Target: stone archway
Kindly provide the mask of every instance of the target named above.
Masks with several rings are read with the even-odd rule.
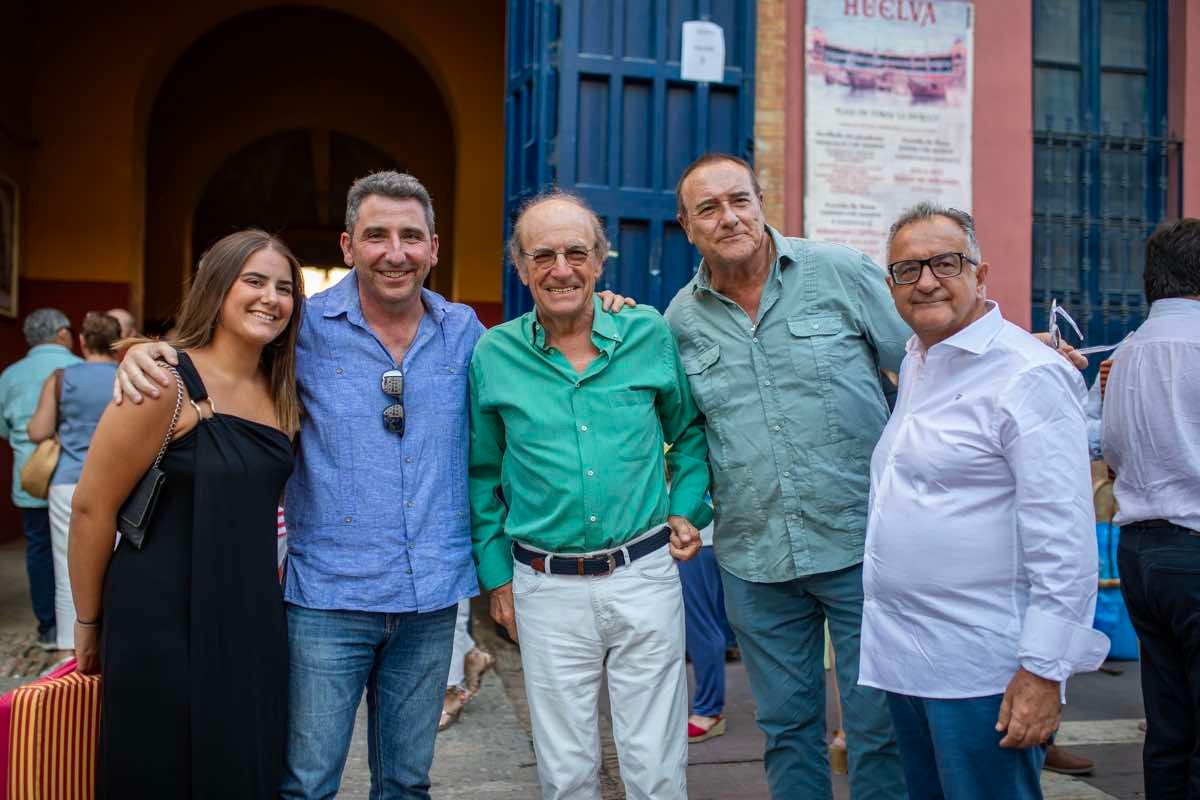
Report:
[[[341,228],[346,190],[353,179],[374,169],[395,168],[414,173],[427,185],[434,199],[441,249],[440,264],[431,277],[435,289],[445,290],[452,285],[455,157],[454,128],[439,88],[417,60],[396,41],[362,20],[327,10],[285,7],[241,15],[222,23],[197,40],[173,67],[156,98],[148,129],[144,291],[146,320],[164,319],[175,312],[183,283],[203,248],[232,229],[254,225],[280,233],[306,263],[322,267],[341,262],[336,243]]]

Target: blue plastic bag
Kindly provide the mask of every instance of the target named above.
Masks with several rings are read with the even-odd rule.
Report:
[[[1111,643],[1108,658],[1114,660],[1139,660],[1138,642],[1119,586],[1098,589],[1098,593],[1093,627],[1107,635]],[[1096,522],[1096,530],[1099,553],[1099,576],[1102,581],[1108,579],[1119,579],[1117,556],[1120,531],[1119,527],[1108,522]]]

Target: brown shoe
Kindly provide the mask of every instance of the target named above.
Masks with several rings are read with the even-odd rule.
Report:
[[[1048,745],[1046,756],[1043,769],[1057,773],[1068,775],[1082,775],[1091,774],[1094,768],[1094,761],[1074,754],[1064,748],[1053,745]]]
[[[446,689],[442,711],[438,726],[438,732],[443,731],[458,720],[464,707],[469,699],[469,695],[464,691],[454,685]]]
[[[464,679],[467,692],[472,695],[478,692],[483,675],[495,665],[495,658],[492,654],[473,646],[464,656]]]

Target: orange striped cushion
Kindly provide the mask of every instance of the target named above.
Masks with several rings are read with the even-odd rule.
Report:
[[[84,675],[73,672],[20,687],[13,692],[9,753],[8,800],[84,800],[94,797],[95,769],[100,710],[100,679],[98,675]]]

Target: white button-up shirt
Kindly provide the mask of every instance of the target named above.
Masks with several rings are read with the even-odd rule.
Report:
[[[1091,628],[1097,588],[1097,556],[1084,409],[1085,386],[1078,372],[1051,349],[1002,317],[994,301],[982,318],[928,350],[913,336],[901,369],[897,405],[872,456],[871,501],[864,566],[864,602],[859,683],[898,693],[927,698],[969,698],[1003,693],[1019,666],[1041,677],[1062,682],[1073,673],[1097,669],[1108,651],[1108,639]]]
[[[1173,298],[1153,302],[1147,319],[1116,353],[1103,402],[1102,440],[1104,457],[1117,474],[1114,488],[1118,506],[1116,524],[1163,518],[1184,528],[1200,531],[1200,300]]]

